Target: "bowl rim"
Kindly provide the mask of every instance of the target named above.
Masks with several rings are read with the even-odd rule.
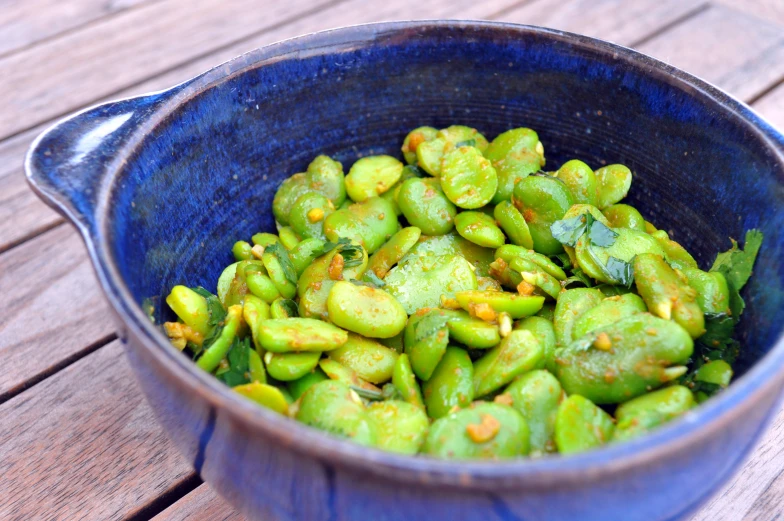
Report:
[[[435,20],[390,22],[356,25],[307,34],[268,45],[237,57],[171,89],[177,92],[139,126],[107,167],[96,213],[97,239],[82,226],[82,233],[102,285],[116,313],[144,350],[173,377],[212,407],[225,412],[233,419],[301,455],[358,471],[411,482],[413,476],[421,484],[498,490],[509,486],[546,487],[600,478],[631,468],[662,461],[664,456],[686,449],[716,431],[743,417],[757,399],[779,391],[784,380],[784,337],[780,331],[774,346],[743,375],[721,394],[675,421],[641,438],[568,457],[557,455],[535,459],[521,458],[499,461],[457,461],[400,455],[362,446],[327,434],[253,404],[201,370],[172,346],[160,329],[147,318],[136,303],[115,264],[108,238],[112,237],[108,210],[113,184],[126,158],[131,157],[152,129],[163,122],[180,106],[202,92],[247,71],[281,60],[294,59],[308,53],[328,53],[349,46],[368,44],[397,32],[406,39],[416,38],[417,30],[459,29],[503,32],[518,37],[534,35],[589,48],[620,61],[624,61],[673,86],[715,102],[769,145],[784,169],[784,137],[747,105],[703,80],[635,50],[597,39],[553,29],[503,22]]]

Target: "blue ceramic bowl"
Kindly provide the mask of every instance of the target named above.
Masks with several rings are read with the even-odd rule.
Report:
[[[27,176],[41,197],[69,218],[82,233],[141,386],[162,425],[203,479],[252,520],[406,520],[429,519],[650,521],[680,519],[697,508],[736,469],[772,416],[784,378],[784,263],[784,138],[748,107],[697,78],[634,51],[586,37],[533,27],[481,22],[404,22],[350,27],[289,40],[246,54],[169,90],[92,108],[59,123],[38,138],[28,157]],[[235,239],[273,228],[270,206],[277,185],[322,152],[349,164],[364,154],[397,153],[406,131],[424,124],[441,127],[454,123],[472,125],[490,137],[518,125],[538,130],[551,166],[577,156],[594,165],[624,162],[636,173],[630,203],[692,250],[703,267],[747,229],[759,226],[766,235],[754,277],[745,292],[748,308],[742,324],[743,374],[721,396],[647,437],[577,456],[497,462],[456,462],[392,455],[333,438],[246,402],[175,350],[146,316],[140,303],[151,297],[159,321],[166,317],[161,299],[175,283],[213,287],[222,267],[233,261],[229,250]]]

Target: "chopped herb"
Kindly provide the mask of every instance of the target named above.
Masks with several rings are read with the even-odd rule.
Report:
[[[351,385],[350,388],[355,392],[362,398],[373,401],[377,401],[384,400],[385,398],[382,392],[363,388],[357,386]]]
[[[725,252],[718,254],[710,271],[718,271],[723,273],[727,279],[738,291],[741,290],[748,280],[752,273],[754,264],[763,239],[763,233],[756,229],[753,229],[746,232],[744,250],[740,249],[737,242],[731,239],[732,243],[732,248]]]
[[[296,271],[294,268],[287,251],[280,243],[276,242],[266,247],[264,252],[274,255],[280,264],[284,275],[287,280],[296,286],[298,281]]]
[[[416,342],[433,336],[444,330],[450,317],[449,317],[439,312],[435,312],[425,316],[417,323],[415,331],[415,336]]]
[[[748,280],[752,273],[754,264],[764,236],[759,230],[753,229],[746,232],[744,250],[739,249],[737,242],[732,239],[732,248],[725,252],[719,253],[710,270],[722,273],[726,278],[730,294],[730,308],[733,319],[737,322],[745,308],[745,303],[739,292]]]
[[[569,255],[565,253],[560,253],[549,258],[555,262],[556,260],[562,269],[572,269],[572,264]]]
[[[242,340],[235,338],[227,355],[228,365],[228,369],[221,371],[217,374],[217,378],[229,386],[232,387],[250,382],[249,373],[249,358],[250,344],[248,338]]]
[[[294,300],[288,299],[280,299],[276,301],[278,306],[282,307],[286,314],[290,318],[299,317],[299,309],[297,304]]]
[[[610,256],[606,265],[602,267],[604,274],[613,281],[628,288],[632,286],[634,273],[632,264],[612,256]]]
[[[589,239],[592,245],[602,247],[608,247],[614,244],[615,240],[619,235],[600,221],[595,221],[588,226]]]
[[[344,247],[339,251],[343,257],[344,261],[344,268],[352,267],[354,266],[361,265],[364,259],[363,248],[358,245],[350,244]]]
[[[314,257],[318,257],[328,253],[334,250],[341,253],[344,259],[344,268],[356,266],[362,264],[364,257],[363,248],[361,246],[353,244],[350,239],[342,237],[336,242],[326,242],[321,249],[314,252]]]
[[[466,146],[475,147],[476,145],[476,140],[474,139],[470,139],[458,142],[455,144],[455,148],[466,147]]]
[[[557,221],[552,224],[550,228],[552,234],[554,238],[563,244],[574,248],[578,240],[588,228],[595,220],[591,214],[583,214],[572,218]]]
[[[208,321],[208,325],[216,326],[222,323],[226,316],[226,312],[218,297],[201,286],[198,286],[191,289],[195,292],[206,299],[210,317]]]
[[[382,395],[385,400],[402,400],[404,395],[400,392],[395,385],[389,382],[382,387]]]
[[[351,282],[356,284],[365,285],[378,288],[382,287],[387,284],[372,271],[374,270],[367,270],[362,277],[362,281],[357,281],[352,278]]]
[[[566,288],[568,286],[574,283],[578,283],[584,286],[589,288],[594,286],[594,281],[579,268],[575,268],[572,272],[571,276],[561,282],[562,287]]]
[[[416,165],[406,165],[403,170],[405,170],[400,178],[405,179],[412,177],[427,177],[427,175],[421,168]]]

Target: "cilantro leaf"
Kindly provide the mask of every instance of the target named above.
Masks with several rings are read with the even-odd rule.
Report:
[[[753,229],[746,232],[744,250],[739,249],[737,242],[731,239],[733,245],[730,250],[718,254],[710,271],[717,271],[723,274],[726,278],[730,294],[730,308],[734,321],[738,321],[745,308],[745,303],[739,292],[748,280],[752,273],[754,264],[764,236],[759,230]]]
[[[297,275],[286,249],[281,244],[276,242],[266,247],[264,251],[265,253],[269,253],[275,256],[281,266],[284,275],[287,280],[296,286],[298,281]]]
[[[632,286],[634,273],[632,264],[612,256],[610,256],[606,265],[602,267],[603,272],[612,280],[619,284],[628,287]]]
[[[554,238],[563,244],[571,247],[575,246],[578,240],[587,230],[594,221],[593,216],[587,213],[572,218],[556,221],[551,225],[550,230]]]
[[[566,288],[568,286],[574,283],[579,283],[589,288],[594,286],[594,281],[579,268],[575,268],[572,272],[571,276],[561,282],[562,287]]]
[[[229,366],[227,370],[221,371],[216,375],[218,379],[222,381],[229,386],[232,387],[250,382],[249,373],[249,356],[250,344],[248,338],[242,340],[235,338],[227,355],[227,358]]]
[[[380,278],[371,270],[367,270],[362,276],[362,280],[351,279],[350,282],[359,285],[363,285],[375,288],[379,288],[386,285],[384,281]]]
[[[412,177],[427,177],[427,175],[421,168],[416,165],[406,165],[403,169],[403,173],[400,179],[406,179]]]
[[[446,325],[450,317],[446,316],[438,311],[425,316],[417,323],[415,331],[415,340],[419,341],[437,334],[446,329]]]
[[[614,244],[615,240],[618,236],[618,233],[617,233],[599,221],[594,221],[589,227],[588,231],[591,244],[600,247],[608,247]]]
[[[364,256],[363,250],[362,246],[351,244],[349,244],[341,248],[340,252],[343,257],[344,261],[344,268],[356,266],[362,264]]]
[[[455,144],[455,148],[466,147],[464,146],[469,146],[473,147],[476,146],[476,140],[474,139],[469,139],[462,141],[458,142]]]
[[[752,274],[753,266],[762,243],[763,237],[762,232],[756,229],[748,230],[745,236],[745,243],[743,251],[739,248],[737,242],[731,239],[732,243],[732,248],[725,252],[718,254],[710,271],[717,271],[722,272],[733,287],[739,291],[742,289]]]
[[[272,303],[282,308],[288,318],[299,317],[299,309],[297,304],[294,300],[281,298]]]
[[[200,286],[191,288],[193,291],[206,299],[210,318],[209,318],[208,323],[209,325],[216,326],[221,323],[222,323],[226,315],[226,311],[217,296]]]

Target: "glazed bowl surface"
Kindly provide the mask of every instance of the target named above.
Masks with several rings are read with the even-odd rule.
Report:
[[[115,312],[120,333],[141,388],[169,436],[206,482],[251,520],[365,520],[470,519],[648,521],[684,519],[730,476],[753,446],[775,410],[784,378],[784,264],[784,137],[742,103],[697,78],[637,52],[591,38],[535,27],[483,22],[428,21],[387,23],[350,27],[291,39],[248,53],[169,90],[98,106],[63,120],[40,136],[28,155],[27,176],[36,192],[80,228],[104,290]],[[743,293],[748,306],[739,330],[743,349],[740,375],[726,392],[649,436],[576,456],[494,462],[454,462],[389,454],[333,438],[245,401],[173,348],[144,311],[151,302],[157,324],[171,317],[162,300],[175,283],[212,289],[222,268],[230,263],[233,241],[275,228],[270,208],[277,185],[323,152],[343,162],[345,169],[360,156],[383,153],[397,155],[405,133],[420,125],[469,124],[490,137],[522,125],[539,131],[550,170],[575,157],[595,166],[623,162],[636,173],[629,199],[646,217],[692,251],[703,269],[747,229],[760,228],[766,236],[752,279]]]

